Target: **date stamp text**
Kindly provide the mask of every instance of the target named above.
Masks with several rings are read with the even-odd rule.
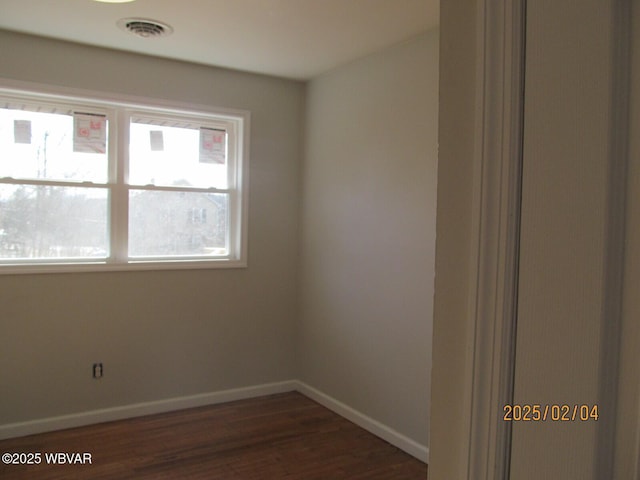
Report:
[[[508,404],[503,407],[503,421],[530,422],[544,422],[549,421],[558,422],[579,421],[583,422],[592,421],[597,421],[599,417],[598,405],[578,404],[569,405],[567,404]]]

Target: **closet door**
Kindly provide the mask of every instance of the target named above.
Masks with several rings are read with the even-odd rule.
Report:
[[[621,124],[616,115],[616,88],[624,84],[613,64],[618,61],[617,8],[623,3],[612,0],[529,0],[527,6],[521,231],[514,394],[513,422],[510,475],[512,480],[545,479],[582,480],[608,478],[600,475],[610,467],[612,411],[615,393],[616,337],[619,326],[619,289],[615,279],[620,270],[620,249],[623,220],[616,217],[616,206],[624,187],[616,176],[625,160],[619,154]]]

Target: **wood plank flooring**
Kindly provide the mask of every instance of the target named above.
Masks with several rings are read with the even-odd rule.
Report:
[[[0,453],[41,453],[41,463],[37,465],[6,465],[0,462],[0,478],[4,480],[25,479],[49,480],[58,479],[139,479],[211,479],[215,480],[314,479],[333,480],[348,479],[395,480],[426,479],[428,466],[298,393],[292,392],[222,404],[0,441]],[[59,465],[47,464],[45,453],[91,453],[91,464]]]

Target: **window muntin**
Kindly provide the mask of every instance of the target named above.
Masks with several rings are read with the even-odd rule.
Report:
[[[246,193],[243,189],[242,154],[247,151],[244,135],[248,115],[243,112],[213,114],[149,105],[83,100],[47,96],[11,93],[4,97],[0,88],[0,272],[49,271],[57,265],[104,265],[96,268],[189,268],[245,265],[246,240],[241,230],[246,224]],[[104,131],[92,131],[88,144],[79,144],[76,137],[79,127],[89,127],[92,119],[103,122]],[[41,270],[30,268],[38,265],[47,267]]]

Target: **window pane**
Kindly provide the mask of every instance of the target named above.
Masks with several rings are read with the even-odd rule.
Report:
[[[169,126],[156,125],[159,121],[149,121],[149,123],[132,122],[130,126],[130,140],[129,183],[135,185],[213,187],[221,189],[227,188],[227,137],[224,131],[191,127]],[[163,123],[178,123],[167,120]]]
[[[0,259],[39,259],[62,258],[106,258],[108,254],[107,222],[108,214],[107,189],[76,188],[48,186],[7,185],[3,183],[0,187]]]
[[[228,195],[190,192],[178,192],[131,190],[129,198],[129,257],[172,256],[226,256],[228,252]]]
[[[87,133],[86,142],[84,137],[74,137],[74,114],[69,114],[36,112],[20,109],[0,108],[0,177],[12,177],[18,179],[48,179],[64,181],[89,181],[99,183],[106,183],[108,177],[107,132],[107,119],[101,116],[78,116],[75,120],[78,131]],[[101,146],[100,153],[86,153],[96,144]],[[91,128],[90,118],[97,119],[93,124],[95,128]],[[83,127],[82,122],[87,122],[87,129]],[[97,138],[101,132],[105,138]]]

